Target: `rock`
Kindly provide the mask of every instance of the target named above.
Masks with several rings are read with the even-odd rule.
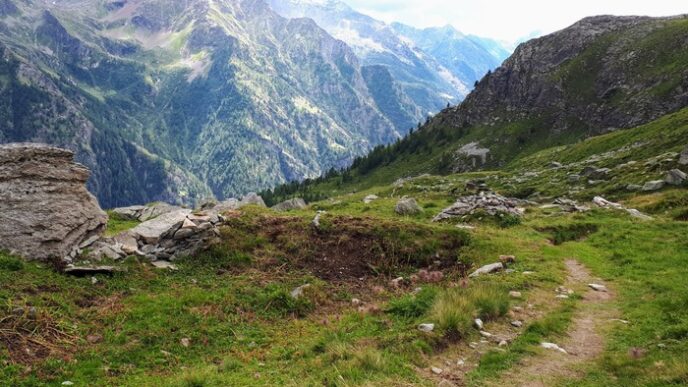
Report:
[[[91,283],[92,285],[96,285],[99,282],[97,278],[95,277],[91,277]]]
[[[358,306],[362,304],[361,300],[356,298],[352,298],[351,300],[351,304],[354,306]]]
[[[176,226],[181,226],[191,212],[191,210],[179,210],[164,214],[154,219],[141,223],[131,230],[131,233],[148,244],[157,244],[163,236],[166,233],[170,232],[170,229]]]
[[[522,321],[516,320],[514,321],[512,321],[511,324],[512,326],[517,328],[521,328],[523,325]]]
[[[682,171],[678,169],[673,169],[669,171],[665,177],[664,182],[671,185],[677,185],[675,186],[681,185],[685,183],[688,177],[688,175]]]
[[[190,346],[190,342],[191,342],[189,338],[182,338],[180,341],[180,343],[183,347],[188,348]]]
[[[365,204],[369,204],[374,201],[380,198],[376,195],[372,194],[373,195],[369,195],[364,198],[363,201]]]
[[[273,210],[278,211],[286,211],[302,209],[306,208],[307,206],[306,202],[300,198],[295,198],[283,202],[276,205],[272,207]]]
[[[39,144],[10,144],[0,146],[0,250],[7,250],[28,259],[43,261],[68,258],[83,242],[105,231],[107,216],[100,208],[96,200],[85,188],[90,173],[87,168],[73,161],[73,152],[66,150]]]
[[[266,207],[265,203],[262,198],[257,194],[252,192],[244,196],[240,202],[239,203],[239,208],[249,205],[255,205],[261,207]]]
[[[605,286],[603,285],[591,283],[592,284],[588,284],[589,287],[594,290],[600,292],[606,292],[607,290]]]
[[[290,296],[294,299],[298,299],[303,296],[304,290],[310,287],[312,285],[308,284],[304,284],[294,289],[290,292]]]
[[[320,227],[320,220],[322,215],[326,213],[323,211],[318,211],[315,216],[311,223],[311,224],[314,228],[319,229]]]
[[[688,165],[688,146],[686,146],[682,152],[681,152],[678,163],[681,165]]]
[[[390,283],[391,286],[396,288],[400,287],[403,283],[404,279],[403,277],[398,277],[398,278],[391,280]]]
[[[482,211],[493,216],[499,214],[509,214],[517,216],[522,216],[525,210],[520,207],[524,202],[518,199],[507,198],[500,195],[488,193],[480,193],[482,194],[462,197],[457,200],[453,205],[442,210],[433,220],[435,222],[450,218],[463,216],[473,214],[478,211]]]
[[[418,330],[422,331],[423,332],[429,333],[433,331],[435,327],[435,324],[429,323],[423,323],[418,326]]]
[[[222,214],[227,212],[236,210],[240,208],[240,202],[236,199],[232,198],[218,203],[209,210],[215,214]]]
[[[634,184],[630,184],[626,186],[626,190],[631,192],[635,192],[640,191],[643,187],[640,185]]]
[[[478,330],[482,330],[484,326],[484,324],[482,320],[478,318],[477,317],[474,321],[474,325]]]
[[[103,341],[103,336],[95,334],[93,335],[88,335],[86,339],[89,343],[94,344],[99,343]]]
[[[576,201],[564,198],[558,198],[553,201],[553,204],[559,207],[562,211],[571,212],[585,212],[590,210],[590,208],[586,206],[578,204]]]
[[[432,374],[433,373],[437,375],[439,375],[443,373],[443,370],[441,368],[435,367],[431,367]]]
[[[593,198],[593,203],[594,203],[600,207],[607,208],[622,209],[624,208],[621,204],[612,202],[607,200],[602,197],[598,196],[597,196]]]
[[[74,385],[74,383],[70,381],[65,381],[61,383],[61,385],[66,386],[70,386]]]
[[[115,214],[122,219],[127,220],[138,220],[138,219],[145,207],[146,206],[137,205],[139,206],[133,206],[117,208],[110,210],[111,212]]]
[[[654,180],[656,181],[651,181],[647,182],[643,185],[642,190],[647,192],[650,191],[654,191],[662,189],[666,183],[662,180]]]
[[[653,218],[647,215],[642,213],[636,209],[626,209],[627,212],[633,217],[643,220],[652,220]]]
[[[500,262],[496,263],[492,264],[486,265],[478,269],[468,276],[472,278],[485,274],[489,274],[498,272],[504,270],[504,265]]]
[[[509,294],[510,297],[513,298],[518,299],[522,298],[522,293],[517,291],[510,291]]]
[[[569,299],[569,296],[564,294],[560,294],[555,297],[555,298],[560,299]]]
[[[414,215],[418,214],[422,212],[422,208],[418,204],[415,199],[411,198],[403,198],[397,202],[395,209],[395,212],[400,215]]]
[[[121,270],[116,268],[112,266],[69,266],[62,271],[66,274],[80,277],[91,276],[97,274],[102,274],[111,275],[116,272]]]
[[[549,163],[549,167],[555,169],[561,168],[564,166],[560,163],[555,161],[553,161]]]
[[[564,349],[553,343],[543,342],[542,344],[541,342],[541,347],[546,349],[555,350],[565,354],[567,354],[567,353]]]
[[[500,347],[504,347],[508,345],[508,342],[505,340],[501,340],[498,345]]]
[[[599,180],[605,180],[609,179],[611,171],[609,168],[586,167],[582,172],[581,175],[590,179]]]
[[[479,331],[480,335],[486,338],[491,338],[493,335],[491,333],[484,331]]]
[[[580,175],[576,174],[569,174],[567,177],[568,181],[572,183],[574,183],[580,181],[581,177]]]
[[[174,271],[179,270],[177,266],[168,261],[160,260],[156,260],[158,261],[152,261],[151,263],[155,268],[160,269],[165,269]]]

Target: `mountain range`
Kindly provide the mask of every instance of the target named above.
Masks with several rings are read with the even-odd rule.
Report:
[[[397,140],[433,112],[462,98],[472,81],[460,79],[434,57],[407,43],[394,29],[347,9],[350,14],[384,30],[374,39],[387,39],[385,45],[401,45],[393,54],[364,54],[362,46],[330,36],[324,15],[320,20],[324,29],[311,18],[281,16],[262,0],[188,0],[171,2],[159,0],[1,0],[0,11],[0,142],[43,142],[73,149],[78,160],[94,170],[88,186],[104,207],[161,200],[177,203],[193,203],[208,197],[227,198],[294,180],[316,176],[331,168],[341,168],[372,147]],[[480,62],[478,72],[491,65]],[[407,61],[415,61],[413,65],[399,65]]]

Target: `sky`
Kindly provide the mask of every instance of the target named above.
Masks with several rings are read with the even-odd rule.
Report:
[[[603,14],[664,16],[688,13],[688,0],[577,0],[571,1],[541,0],[355,0],[343,0],[358,11],[387,22],[398,21],[418,27],[441,26],[449,24],[463,32],[510,42],[529,36],[534,33],[541,34],[549,33],[567,27],[583,17]]]

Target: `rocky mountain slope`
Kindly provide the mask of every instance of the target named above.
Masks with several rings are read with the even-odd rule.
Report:
[[[355,161],[353,167],[342,175],[320,180],[328,188],[335,179],[342,188],[354,186],[371,186],[409,176],[500,168],[512,165],[522,158],[548,147],[575,143],[591,136],[639,126],[688,106],[688,72],[683,64],[688,62],[688,16],[663,18],[598,16],[585,19],[564,30],[520,45],[512,56],[499,68],[485,76],[461,105],[443,110],[420,130],[393,146],[377,148],[367,156]],[[311,196],[325,195],[321,188],[307,188]],[[304,188],[292,186],[275,190],[283,193]]]
[[[423,115],[435,112],[445,107],[449,103],[457,103],[465,97],[473,86],[474,81],[490,70],[498,66],[509,54],[502,49],[497,49],[488,40],[472,37],[462,37],[457,30],[453,36],[432,35],[435,30],[416,31],[409,27],[402,31],[401,25],[390,25],[360,13],[338,0],[317,1],[301,0],[269,0],[272,7],[279,13],[288,17],[310,17],[335,37],[344,41],[352,47],[365,65],[381,65],[388,68],[394,80],[400,83],[402,89],[421,110]],[[418,32],[411,36],[410,31]]]
[[[25,141],[53,143],[76,151],[78,160],[94,170],[88,188],[97,195],[103,207],[154,201],[189,202],[214,195],[222,198],[318,174],[332,167],[344,167],[361,151],[396,139],[419,118],[415,106],[383,68],[361,66],[355,52],[307,19],[286,19],[273,12],[263,0],[189,0],[174,2],[155,0],[100,1],[72,0],[46,1],[4,0],[0,9],[0,143]]]

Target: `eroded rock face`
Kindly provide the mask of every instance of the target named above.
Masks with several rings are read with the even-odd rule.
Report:
[[[39,144],[10,144],[0,146],[0,249],[6,249],[29,259],[43,261],[73,257],[77,254],[81,243],[105,231],[107,216],[100,208],[94,196],[87,191],[86,186],[90,173],[87,168],[73,161],[74,152]]]

